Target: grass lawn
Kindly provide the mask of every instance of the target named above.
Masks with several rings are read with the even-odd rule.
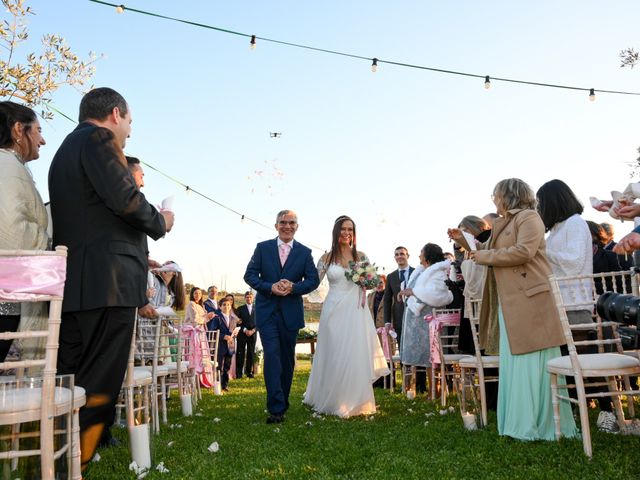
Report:
[[[489,479],[596,479],[640,478],[640,437],[603,434],[592,428],[594,455],[592,461],[584,457],[580,440],[526,443],[497,436],[495,414],[490,414],[488,427],[481,431],[469,432],[464,430],[458,411],[441,416],[439,404],[427,401],[420,396],[411,402],[399,393],[391,394],[387,391],[376,391],[379,413],[371,418],[360,417],[344,420],[330,417],[316,418],[311,410],[301,403],[310,368],[308,361],[300,361],[296,370],[291,398],[292,405],[284,423],[276,426],[266,424],[264,384],[262,378],[233,380],[228,394],[217,398],[207,391],[195,410],[197,416],[186,418],[181,416],[179,401],[174,395],[170,402],[169,423],[175,427],[163,426],[160,434],[152,438],[153,465],[163,461],[170,473],[149,472],[145,479],[206,479],[215,478],[238,479],[330,478],[361,479],[395,478],[410,479],[457,479],[466,478]],[[88,480],[136,478],[128,469],[130,460],[125,429],[114,428],[114,435],[123,442],[123,446],[100,451],[101,461],[92,464],[84,477]],[[206,449],[215,440],[221,445],[218,453],[211,453]]]

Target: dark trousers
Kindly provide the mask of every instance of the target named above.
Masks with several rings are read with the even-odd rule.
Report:
[[[253,368],[256,339],[256,333],[248,337],[244,332],[240,332],[237,337],[236,358],[236,378],[242,378],[243,372],[247,375],[253,375]]]
[[[229,372],[231,365],[232,360],[232,356],[224,355],[218,358],[218,369],[220,373],[220,380],[222,389],[226,389],[228,387],[229,379]]]
[[[295,359],[295,351],[297,335],[297,330],[287,330],[281,311],[277,311],[258,328],[264,351],[264,376],[267,393],[267,410],[272,414],[284,414],[289,406],[289,396],[293,375]]]
[[[0,332],[15,332],[18,330],[20,319],[20,315],[0,315]],[[12,344],[13,340],[2,340],[0,343],[0,362],[4,362]]]
[[[134,324],[135,307],[110,307],[85,311],[63,313],[60,333],[58,361],[58,374],[75,374],[75,384],[86,389],[87,403],[80,411],[80,419],[82,462],[85,466],[92,458],[105,426],[111,423],[115,404],[125,376]]]

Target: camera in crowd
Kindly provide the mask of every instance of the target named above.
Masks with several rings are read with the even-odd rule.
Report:
[[[623,294],[612,292],[607,292],[600,296],[597,302],[596,309],[598,314],[603,320],[616,322],[624,325],[617,328],[624,349],[638,349],[640,344],[640,297],[632,295]]]

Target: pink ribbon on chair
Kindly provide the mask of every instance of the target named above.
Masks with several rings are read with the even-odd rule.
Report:
[[[40,295],[55,296],[63,296],[66,273],[66,256],[41,256],[0,257],[0,301],[29,301]]]
[[[388,333],[384,327],[381,327],[376,330],[377,333],[380,337],[382,341],[382,347],[384,354],[385,358],[388,362],[391,361],[390,347],[389,344],[388,337]]]
[[[199,338],[202,331],[203,331],[202,327],[195,327],[190,324],[183,324],[181,327],[182,336],[186,338],[187,342],[185,346],[187,346],[187,360],[189,363],[189,368],[194,369],[195,373],[198,374],[202,373],[204,369],[202,358]]]
[[[444,326],[458,326],[460,323],[460,313],[452,313],[450,314],[445,314],[435,317],[431,314],[424,317],[424,318],[429,324],[429,342],[431,361],[432,365],[439,365],[441,362],[439,336],[438,334]]]

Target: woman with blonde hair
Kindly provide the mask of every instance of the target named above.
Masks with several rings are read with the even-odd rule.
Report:
[[[488,336],[499,335],[499,355],[498,434],[524,440],[555,440],[555,435],[549,374],[546,370],[546,362],[561,355],[560,346],[566,343],[548,280],[551,270],[545,251],[545,225],[536,210],[536,197],[529,185],[516,177],[500,181],[494,188],[492,199],[501,218],[495,219],[491,236],[487,242],[478,245],[478,251],[470,251],[470,256],[477,264],[488,266],[480,315],[480,341],[486,344]],[[563,436],[572,437],[579,435],[568,403],[563,402],[560,407],[567,410],[561,415],[561,428]],[[469,247],[459,229],[449,229],[449,237]],[[488,331],[486,327],[495,323],[495,317],[500,331]]]

